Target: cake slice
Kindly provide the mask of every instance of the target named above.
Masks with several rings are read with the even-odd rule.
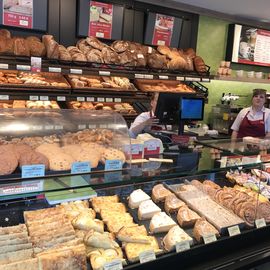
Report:
[[[155,203],[162,202],[164,202],[166,197],[171,194],[172,194],[171,191],[170,191],[163,186],[163,184],[157,184],[159,185],[155,185],[152,190],[152,198]]]
[[[172,219],[172,218],[168,216],[165,212],[161,212],[156,214],[152,217],[152,218],[150,222],[150,227],[149,225],[150,231],[151,233],[155,233],[168,232],[172,227],[176,225],[176,224]]]
[[[146,228],[145,229],[144,225],[138,226],[137,224],[133,226],[125,226],[120,229],[117,234],[117,239],[121,241],[121,242],[132,243],[149,243],[149,239],[148,238]]]
[[[154,215],[162,211],[161,210],[152,200],[148,200],[143,202],[139,205],[138,212],[138,218],[141,220],[151,219]]]
[[[144,190],[138,189],[136,190],[135,190],[130,194],[128,202],[129,207],[132,209],[138,208],[141,202],[145,201],[150,199],[150,196],[143,191]]]
[[[167,214],[172,213],[178,212],[179,208],[185,205],[185,203],[181,200],[174,194],[169,194],[165,199],[165,203],[164,207]]]
[[[196,221],[200,219],[200,216],[195,212],[188,208],[188,206],[183,206],[178,210],[177,219],[177,220],[181,227],[192,227],[195,223]]]
[[[176,244],[179,243],[186,241],[189,241],[190,245],[193,243],[193,239],[182,229],[178,226],[177,225],[172,227],[163,239],[164,246],[167,251],[171,251],[175,249]]]

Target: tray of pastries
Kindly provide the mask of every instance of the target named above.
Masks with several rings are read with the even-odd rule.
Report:
[[[23,108],[32,109],[61,109],[56,101],[34,101],[16,100],[11,100],[9,101],[1,101],[0,104],[0,109],[25,109]]]
[[[91,102],[83,102],[75,101],[71,101],[67,103],[67,107],[70,109],[81,110],[99,110],[114,111],[120,113],[124,115],[137,115],[137,113],[133,107],[133,106],[128,103],[111,103]]]
[[[31,87],[36,88],[47,88],[66,89],[71,88],[69,84],[66,80],[61,74],[55,73],[44,72],[38,73],[24,72],[16,71],[12,71],[8,70],[10,71],[0,71],[0,87],[7,87],[5,86],[24,88],[24,87],[31,88]]]
[[[70,83],[74,89],[87,90],[92,89],[90,90],[95,90],[99,91],[101,90],[118,91],[136,91],[136,89],[132,83],[130,83],[129,79],[124,77],[117,77],[95,76],[84,76],[72,75],[68,75],[68,79]]]
[[[139,90],[146,92],[163,92],[182,93],[195,93],[195,90],[185,84],[181,83],[178,81],[173,81],[167,80],[169,81],[159,80],[143,80],[139,79],[141,80],[135,80],[135,84]]]

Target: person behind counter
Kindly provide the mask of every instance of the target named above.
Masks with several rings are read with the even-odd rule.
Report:
[[[234,142],[237,138],[242,138],[246,136],[257,137],[270,137],[270,109],[264,107],[266,99],[266,90],[262,89],[254,89],[252,97],[252,106],[241,110],[235,120],[231,128],[233,131],[231,137]]]
[[[159,96],[158,93],[154,93],[156,94],[152,94],[150,100],[150,111],[141,113],[141,114],[137,116],[133,123],[131,125],[129,131],[131,139],[132,138],[136,138],[138,134],[145,132],[149,132],[150,131],[152,126],[158,123],[159,120],[154,116],[154,113],[157,105],[158,97]]]

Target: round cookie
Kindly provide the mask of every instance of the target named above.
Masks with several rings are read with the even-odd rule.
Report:
[[[102,161],[105,165],[105,161],[108,160],[121,160],[123,164],[124,164],[126,160],[125,155],[123,152],[117,149],[113,148],[108,148],[103,152],[102,157]]]
[[[18,165],[18,161],[15,155],[10,154],[9,152],[4,152],[6,153],[1,153],[0,166],[0,175],[7,175],[13,173],[16,169]]]
[[[33,151],[28,151],[30,152],[25,152],[24,154],[20,156],[19,161],[19,166],[21,167],[24,165],[28,165],[41,164],[45,165],[45,169],[48,170],[49,168],[49,162],[48,158],[44,155],[40,153]]]
[[[16,144],[18,145],[14,145],[14,150],[18,160],[20,159],[20,157],[29,152],[33,151],[31,147],[29,145],[23,144]]]
[[[72,163],[75,161],[70,155],[63,153],[58,153],[60,154],[50,157],[49,158],[49,166],[50,170],[57,171],[70,170],[71,168]]]

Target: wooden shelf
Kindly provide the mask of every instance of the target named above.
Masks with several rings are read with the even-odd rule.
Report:
[[[270,84],[270,80],[266,79],[251,78],[245,77],[237,77],[223,76],[219,76],[215,75],[210,77],[212,78],[210,79],[214,80],[227,81],[242,82],[255,83],[259,83]]]

